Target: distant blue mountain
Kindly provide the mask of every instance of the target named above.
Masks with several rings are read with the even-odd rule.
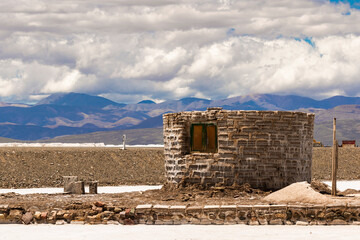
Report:
[[[58,136],[84,133],[88,133],[96,131],[107,131],[119,129],[154,128],[158,128],[162,127],[162,114],[171,112],[192,111],[196,110],[201,111],[205,110],[209,107],[219,107],[230,110],[267,110],[292,111],[301,109],[303,111],[316,111],[317,117],[317,123],[327,121],[336,108],[337,115],[343,109],[344,111],[343,118],[350,117],[354,120],[354,107],[343,107],[343,105],[360,105],[360,97],[351,97],[337,96],[321,100],[316,100],[311,98],[292,95],[257,94],[235,97],[224,99],[212,100],[197,98],[185,98],[178,100],[170,100],[157,104],[150,100],[144,100],[136,104],[132,104],[126,105],[121,103],[117,103],[106,98],[79,93],[60,93],[54,94],[42,100],[34,106],[23,105],[19,104],[15,105],[4,103],[0,104],[0,137],[5,137],[26,140],[32,140],[48,138]]]
[[[179,100],[182,104],[187,105],[191,104],[192,103],[201,101],[202,102],[206,104],[208,104],[212,101],[206,99],[194,98],[183,98]]]
[[[37,103],[37,105],[49,105],[72,106],[83,107],[102,108],[110,105],[119,107],[123,107],[127,104],[119,103],[117,103],[105,98],[97,96],[93,96],[85,94],[79,93],[55,93],[57,94],[53,94]]]
[[[89,133],[97,131],[105,131],[109,129],[96,128],[88,127],[68,127],[62,126],[55,128],[48,128],[39,126],[27,125],[0,125],[0,136],[3,136],[9,138],[21,140],[27,140],[29,141],[41,139],[46,139],[53,138],[58,136]]]
[[[319,105],[316,107],[319,108],[328,109],[336,107],[342,105],[359,105],[360,103],[360,97],[351,97],[339,96],[336,96],[329,98],[319,101]]]
[[[156,104],[154,101],[150,100],[143,100],[139,102],[137,103],[139,104]]]

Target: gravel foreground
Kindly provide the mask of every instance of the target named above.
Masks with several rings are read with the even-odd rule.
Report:
[[[77,175],[81,181],[99,181],[99,185],[104,186],[129,185],[156,185],[163,184],[165,180],[163,148],[132,148],[125,150],[113,148],[43,148],[17,148],[5,147],[0,149],[0,188],[23,188],[46,187],[63,187],[63,181],[62,176]],[[338,179],[347,180],[360,179],[360,148],[339,148],[339,164]],[[331,176],[331,148],[313,148],[313,160],[312,175],[314,179],[328,180]]]

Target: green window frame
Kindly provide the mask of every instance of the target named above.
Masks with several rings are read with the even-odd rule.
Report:
[[[194,152],[206,152],[213,153],[217,152],[217,128],[216,124],[212,123],[196,123],[191,125],[190,134],[191,132],[191,151]]]

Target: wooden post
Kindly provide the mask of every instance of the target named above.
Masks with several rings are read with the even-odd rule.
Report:
[[[336,118],[334,118],[333,121],[333,141],[332,160],[332,190],[331,194],[334,196],[338,195],[337,194],[336,192],[337,190],[337,183],[336,183],[338,163],[338,143],[336,139]]]

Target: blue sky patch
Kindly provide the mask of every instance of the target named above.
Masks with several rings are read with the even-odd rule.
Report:
[[[234,35],[236,30],[234,29],[236,28],[230,28],[228,29],[226,34],[229,36]]]
[[[331,3],[335,3],[336,4],[341,2],[342,3],[347,3],[349,4],[351,8],[360,9],[360,0],[330,0]],[[349,14],[344,14],[347,15],[351,15]]]
[[[310,45],[314,48],[315,48],[315,44],[312,39],[312,37],[307,37],[303,38],[295,38],[296,41],[301,41],[299,42],[304,41]]]

